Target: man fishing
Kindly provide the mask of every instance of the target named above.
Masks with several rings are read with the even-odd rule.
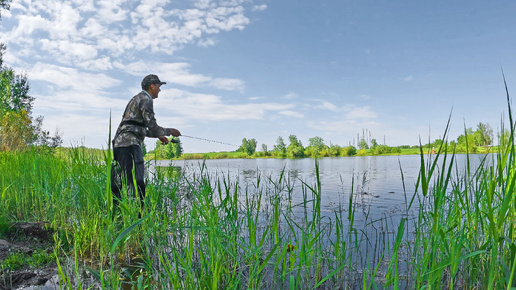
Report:
[[[111,170],[111,186],[115,205],[121,198],[122,186],[126,184],[128,194],[136,199],[136,191],[138,192],[142,210],[144,205],[145,189],[146,186],[144,176],[144,161],[141,147],[144,141],[145,137],[151,137],[158,138],[165,145],[169,143],[169,139],[165,136],[172,136],[177,137],[182,134],[176,129],[160,127],[157,123],[154,115],[153,104],[153,99],[158,98],[161,86],[167,82],[161,82],[158,76],[152,74],[145,76],[141,83],[142,91],[131,99],[125,109],[122,119],[112,143],[113,143],[114,160]],[[136,181],[136,190],[134,185]]]

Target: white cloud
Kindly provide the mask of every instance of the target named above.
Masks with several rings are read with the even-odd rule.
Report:
[[[99,55],[115,56],[122,62],[132,59],[142,51],[171,54],[189,44],[197,44],[201,46],[215,45],[215,40],[206,36],[236,29],[243,30],[250,22],[244,13],[243,1],[224,1],[220,2],[200,1],[194,3],[195,9],[170,9],[167,0],[147,0],[136,4],[122,0],[104,0],[100,1],[86,0],[70,0],[66,1],[22,1],[13,6],[11,20],[15,26],[7,31],[3,31],[0,35],[7,45],[18,44],[18,51],[27,51],[27,47],[35,55],[50,62],[58,60],[62,63],[72,63],[82,67],[96,69],[83,61],[89,63]],[[38,39],[43,42],[27,42],[27,39]]]
[[[282,98],[288,100],[290,100],[299,98],[299,96],[295,93],[288,93],[288,94],[283,96]]]
[[[326,121],[312,122],[308,122],[308,127],[316,129],[324,132],[328,132],[334,134],[354,134],[363,128],[367,128],[370,130],[381,132],[382,124],[372,121],[347,120],[341,120],[339,121],[332,121],[328,122]]]
[[[195,73],[193,68],[188,62],[173,62],[166,58],[189,44],[203,47],[217,45],[217,33],[244,29],[250,22],[245,13],[251,11],[253,4],[247,0],[194,0],[180,3],[168,0],[59,0],[51,1],[15,0],[0,27],[0,38],[9,48],[3,59],[17,71],[26,71],[31,82],[32,95],[36,97],[34,115],[45,115],[45,129],[50,130],[59,126],[67,138],[97,140],[107,125],[109,110],[114,109],[113,122],[116,123],[130,96],[140,89],[139,83],[132,80],[126,84],[120,80],[128,75],[140,78],[149,73],[157,73],[162,80],[172,85],[162,88],[167,94],[157,100],[155,109],[161,112],[160,118],[191,127],[197,119],[206,122],[217,120],[262,120],[269,114],[287,114],[293,108],[292,104],[247,102],[230,104],[221,97],[214,94],[199,94],[173,89],[175,85],[241,92],[245,87],[244,80],[230,76],[212,76],[205,73]],[[174,93],[172,98],[168,98],[168,90]],[[98,147],[98,143],[87,145]]]
[[[362,128],[368,128],[369,130],[380,131],[385,131],[380,123],[376,122],[377,113],[372,110],[369,106],[364,106],[362,107],[350,104],[337,109],[338,115],[336,121],[312,121],[308,123],[308,126],[315,129],[329,133],[354,133]],[[330,108],[335,109],[335,107],[326,102],[329,110]]]
[[[231,91],[242,91],[244,87],[244,83],[241,79],[221,78],[214,78],[200,74],[195,74],[190,72],[190,64],[182,62],[174,63],[157,63],[140,61],[126,65],[120,64],[115,65],[126,72],[136,76],[141,76],[146,74],[151,71],[159,76],[161,80],[170,84],[175,84],[193,87],[204,87],[204,86]]]
[[[188,119],[208,121],[225,120],[261,120],[269,112],[273,113],[286,111],[294,107],[294,104],[263,103],[225,104],[220,96],[209,94],[198,94],[176,89],[169,89],[164,92],[169,98],[159,98],[160,105],[169,108],[173,108],[175,114],[179,114]]]
[[[321,104],[314,107],[316,108],[325,109],[333,111],[335,111],[335,112],[339,110],[335,105],[327,101],[321,100]]]
[[[68,40],[57,40],[41,39],[40,42],[42,48],[48,51],[55,56],[55,57],[60,63],[67,64],[76,60],[80,65],[80,61],[89,61],[93,59],[97,56],[97,50],[94,46],[82,43],[78,43],[72,42]]]
[[[207,39],[202,39],[198,41],[198,46],[202,47],[206,47],[213,46],[217,43],[215,39],[211,38],[205,38]]]
[[[304,116],[304,115],[298,112],[293,111],[289,110],[282,110],[284,111],[280,111],[279,114],[291,117],[299,118],[303,118]]]
[[[244,84],[242,80],[236,79],[228,79],[218,78],[211,81],[210,85],[214,87],[219,89],[230,90],[234,90],[243,91],[244,87]]]
[[[369,106],[360,107],[353,105],[347,105],[342,108],[345,113],[345,118],[349,120],[355,120],[361,119],[363,120],[374,119],[378,116],[377,115],[374,111],[373,112]]]
[[[31,80],[39,80],[51,83],[60,88],[70,89],[78,91],[89,92],[93,91],[94,92],[109,88],[112,86],[120,84],[120,81],[104,74],[97,74],[80,72],[76,69],[72,68],[46,64],[39,62],[32,67],[32,69],[28,72]]]
[[[255,11],[264,11],[267,7],[267,5],[265,4],[261,4],[263,5],[257,5],[253,6],[252,10]]]
[[[411,81],[415,78],[411,75],[403,78],[401,79],[404,81]]]
[[[128,18],[128,11],[123,9],[121,6],[124,2],[121,0],[100,0],[99,3],[100,9],[98,9],[98,13],[103,22],[108,23],[119,22],[124,20]]]

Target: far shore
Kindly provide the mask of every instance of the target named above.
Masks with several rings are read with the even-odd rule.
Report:
[[[152,152],[147,153],[145,156],[145,160],[192,160],[215,159],[267,159],[265,158],[274,159],[302,159],[298,158],[280,157],[273,151],[267,153],[261,152],[256,152],[251,156],[243,152],[223,152],[195,153],[183,153],[180,157],[171,159],[163,158],[156,158],[156,155]],[[343,156],[306,156],[301,158],[314,158],[337,157],[350,158],[364,156],[389,156],[412,155],[421,155],[421,148],[410,148],[408,149],[401,149],[401,152],[397,153],[374,154],[369,150],[358,150],[356,154],[348,156],[347,155]],[[469,154],[481,154],[494,153],[498,152],[498,146],[488,147],[489,148],[482,147],[478,147],[472,152],[468,152]],[[429,154],[436,154],[438,153],[436,149],[423,148],[422,152],[426,155]],[[457,154],[466,154],[467,152],[455,152]],[[453,151],[448,150],[447,153],[452,155]]]

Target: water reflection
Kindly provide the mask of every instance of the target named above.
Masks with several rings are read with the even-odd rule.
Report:
[[[397,221],[404,214],[408,203],[417,191],[415,187],[421,166],[421,157],[417,155],[407,155],[405,156],[363,156],[339,158],[322,158],[317,160],[319,167],[319,179],[321,186],[321,192],[322,214],[331,217],[344,204],[348,204],[351,193],[354,204],[364,216],[372,220],[395,216]],[[242,187],[249,186],[256,186],[257,178],[276,180],[283,175],[293,187],[289,203],[294,204],[303,204],[303,190],[304,184],[312,188],[317,188],[316,164],[314,159],[307,158],[298,160],[282,159],[230,159],[154,161],[150,165],[164,167],[171,166],[180,167],[184,173],[197,174],[202,170],[206,171],[214,176],[224,176],[231,179],[235,179]],[[456,155],[455,159],[456,173],[463,174],[466,164],[466,155]],[[476,168],[485,155],[470,155],[471,168]],[[436,157],[433,155],[427,155],[426,160]]]
[[[337,246],[343,243],[342,238],[348,238],[357,249],[356,255],[349,259],[349,264],[353,266],[349,271],[359,275],[369,265],[374,265],[381,260],[379,272],[384,274],[390,258],[381,254],[391,252],[402,217],[406,218],[405,239],[409,245],[419,205],[416,201],[410,212],[408,205],[416,193],[416,186],[421,164],[421,156],[376,156],[344,158],[324,158],[318,160],[318,176],[315,160],[311,159],[290,160],[268,159],[244,159],[193,161],[155,162],[159,166],[178,166],[186,177],[198,175],[201,171],[207,173],[215,179],[223,177],[238,186],[240,204],[244,204],[249,193],[251,203],[255,203],[262,197],[263,201],[257,221],[256,234],[262,233],[275,227],[270,243],[263,246],[264,251],[270,251],[274,246],[273,241],[279,237],[289,245],[298,245],[313,237],[307,234],[313,221],[317,221],[317,230],[324,228],[317,237],[320,248],[332,252],[337,252]],[[454,178],[459,178],[465,171],[466,155],[457,155],[455,161]],[[483,156],[470,156],[471,168],[476,168]],[[314,191],[321,193],[321,204],[316,205]],[[402,246],[397,257],[401,259],[408,256]],[[246,230],[240,233],[246,242],[251,236]],[[406,263],[400,266],[400,276],[405,275]],[[447,168],[441,164],[436,167],[436,174]],[[338,227],[340,233],[347,233],[338,235],[334,231]],[[320,206],[320,216],[313,213],[319,210],[317,206]],[[273,220],[280,221],[274,225],[270,225]],[[264,192],[263,196],[258,196],[257,192]],[[425,156],[427,160],[436,156]],[[386,277],[380,273],[379,277]]]

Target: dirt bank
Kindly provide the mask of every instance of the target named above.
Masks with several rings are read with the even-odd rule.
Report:
[[[23,263],[24,261],[33,260],[34,253],[42,253],[48,257],[52,256],[53,244],[52,231],[48,230],[45,223],[33,223],[25,222],[12,224],[0,234],[0,289],[55,289],[59,287],[55,283],[58,272],[55,262],[46,262],[36,267]],[[14,253],[21,258],[15,259],[11,259]]]

